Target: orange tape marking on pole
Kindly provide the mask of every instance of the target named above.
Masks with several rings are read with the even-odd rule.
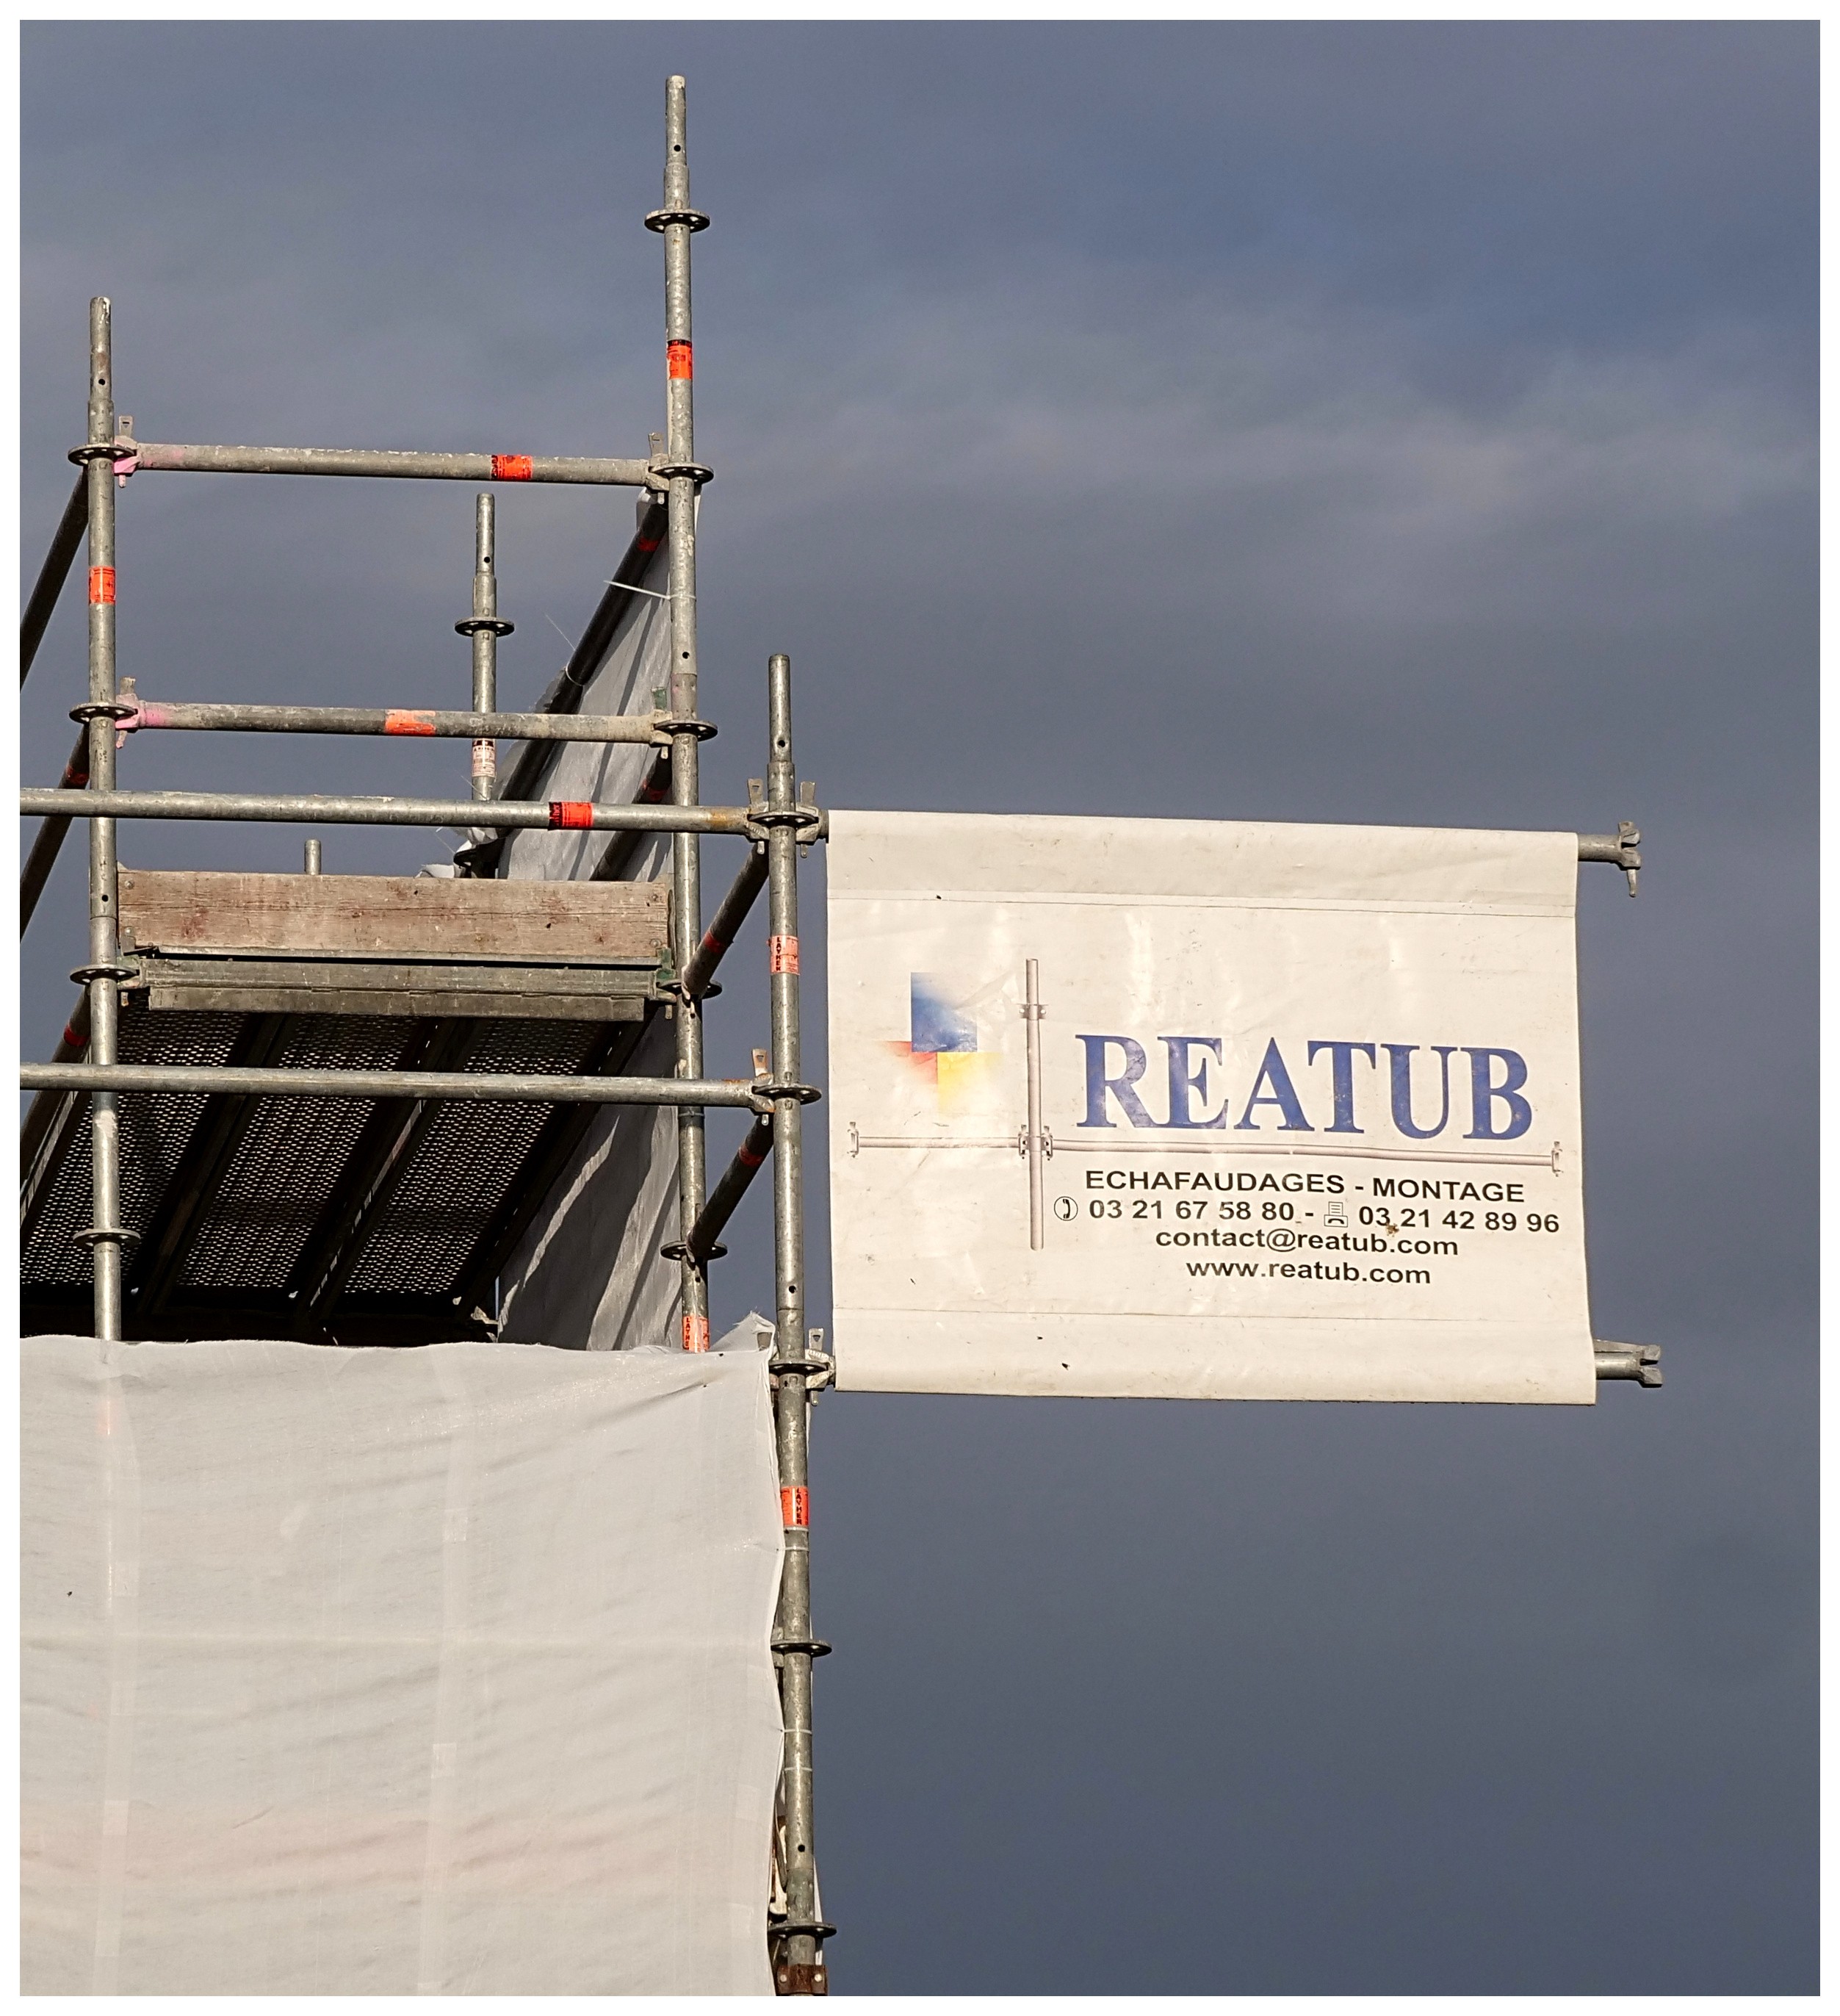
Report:
[[[588,801],[550,801],[548,825],[551,829],[590,829],[592,825],[593,805]]]
[[[531,456],[523,455],[494,455],[491,458],[492,475],[494,479],[501,481],[531,481],[533,477],[533,463]]]
[[[669,379],[688,380],[693,379],[693,357],[692,344],[688,341],[676,341],[667,344],[667,373]]]
[[[796,936],[776,936],[769,938],[770,974],[797,974],[800,971],[799,938]]]
[[[391,709],[386,711],[385,731],[386,734],[432,736],[436,732],[431,715],[411,711]]]
[[[687,1352],[707,1352],[710,1348],[709,1323],[707,1316],[686,1312],[682,1318],[683,1348]]]
[[[116,570],[109,567],[92,567],[88,571],[88,600],[93,605],[113,605],[116,601]]]
[[[782,1487],[780,1493],[782,1512],[782,1527],[785,1528],[806,1528],[809,1527],[809,1487],[800,1486]]]

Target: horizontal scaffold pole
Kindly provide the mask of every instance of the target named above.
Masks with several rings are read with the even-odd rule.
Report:
[[[431,827],[664,831],[742,835],[749,833],[749,813],[744,808],[613,804],[588,801],[455,801],[314,795],[279,796],[170,791],[105,791],[27,789],[20,794],[23,816],[415,826]]]
[[[1595,1340],[1594,1345],[1596,1376],[1599,1381],[1633,1380],[1648,1388],[1659,1388],[1663,1384],[1660,1347]]]
[[[336,448],[160,444],[141,443],[132,448],[134,470],[207,473],[309,475],[496,482],[530,482],[665,488],[665,481],[644,459]]]
[[[770,1112],[771,1103],[749,1081],[424,1071],[347,1071],[280,1068],[53,1063],[22,1066],[20,1082],[23,1089],[156,1093],[193,1092],[241,1096],[389,1100],[461,1100],[471,1101],[736,1107]]]
[[[668,743],[667,715],[595,715],[494,711],[483,714],[455,711],[204,703],[172,703],[143,700],[119,722],[123,729],[283,733],[625,743]]]
[[[1578,835],[1579,859],[1603,862],[1620,868],[1625,872],[1630,895],[1633,897],[1637,894],[1637,879],[1642,864],[1639,830],[1632,822],[1623,821],[1615,835]]]

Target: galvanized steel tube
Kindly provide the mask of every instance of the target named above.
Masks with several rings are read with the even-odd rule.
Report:
[[[725,895],[692,958],[679,977],[685,993],[698,999],[706,993],[718,964],[740,930],[767,877],[767,850],[756,844]]]
[[[116,700],[115,473],[111,452],[115,430],[110,301],[99,296],[90,303],[87,482],[88,567],[88,700],[99,710],[88,722],[90,778],[100,791],[111,791],[115,783],[116,723],[111,709]],[[113,818],[96,817],[89,826],[89,917],[88,974],[90,1017],[89,1055],[97,1066],[113,1065],[117,1053],[117,991],[120,974],[117,836]],[[94,1332],[99,1340],[116,1340],[121,1335],[122,1271],[119,1118],[113,1093],[99,1089],[91,1100]]]
[[[484,491],[476,499],[476,556],[471,618],[457,628],[470,635],[473,660],[473,708],[476,717],[491,717],[497,710],[497,647],[499,635],[508,633],[512,627],[498,621],[496,596],[494,499],[491,493]],[[472,746],[471,775],[472,796],[476,801],[489,799],[494,795],[496,778],[496,731],[482,723],[476,729]]]
[[[23,937],[56,862],[71,822],[68,815],[47,816],[39,830],[20,875],[20,930]],[[88,729],[80,731],[57,787],[63,790],[81,790],[88,783]]]
[[[142,443],[135,448],[138,470],[321,476],[655,487],[656,481],[649,463],[641,459],[329,448]]]
[[[127,730],[309,733],[464,739],[481,736],[526,740],[625,743],[663,743],[663,735],[655,715],[601,715],[379,707],[293,706],[235,703],[179,703],[142,700],[120,725]],[[489,635],[475,635],[474,647],[495,641]]]
[[[682,77],[672,76],[667,85],[667,151],[663,178],[662,229],[666,266],[667,412],[666,469],[681,472],[694,466],[693,371],[686,87]],[[671,664],[668,690],[672,714],[681,719],[695,719],[698,704],[695,554],[696,481],[687,473],[669,475],[667,516]],[[678,1113],[679,1235],[685,1250],[681,1265],[681,1340],[686,1350],[709,1348],[707,1272],[691,1252],[691,1235],[703,1209],[706,1178],[704,1128],[702,1114],[688,1107]],[[674,961],[680,978],[691,963],[702,934],[699,848],[693,833],[680,830],[673,844],[671,916]],[[677,1073],[684,1078],[699,1078],[703,1066],[701,1006],[685,989],[674,1006]],[[674,734],[671,744],[671,797],[678,808],[694,806],[699,796],[699,742],[694,732]]]
[[[87,1057],[89,1034],[89,1002],[87,985],[78,994],[70,1014],[60,1035],[50,1062],[59,1064],[81,1060]],[[42,1095],[34,1100],[22,1125],[20,1153],[22,1180],[41,1141],[51,1114],[59,1107],[59,1100]]]
[[[1598,1381],[1629,1380],[1648,1388],[1659,1388],[1663,1384],[1660,1347],[1594,1341],[1595,1371]]]
[[[75,482],[22,618],[20,682],[23,686],[79,546],[82,543],[88,522],[87,465]]]
[[[774,1637],[780,1645],[780,1687],[784,1730],[783,1798],[786,1834],[784,1879],[789,1924],[811,1926],[817,1920],[813,1781],[811,1613],[809,1556],[808,1388],[803,1373],[780,1374],[774,1398],[785,1551]],[[799,1085],[801,1067],[797,889],[797,793],[791,731],[791,668],[789,657],[776,653],[769,665],[770,757],[767,785],[771,1084],[782,1089]],[[776,1284],[776,1359],[803,1361],[807,1355],[801,1100],[789,1092],[774,1099],[774,1201]],[[793,1988],[810,1985],[821,1951],[817,1938],[804,1931],[783,1939],[782,1961]]]
[[[773,1147],[773,1120],[770,1113],[757,1118],[711,1193],[687,1242],[699,1265],[706,1266],[713,1256],[721,1233]]]
[[[467,827],[481,815],[474,801],[310,795],[285,796],[192,792],[102,790],[93,786],[84,791],[28,789],[20,793],[21,815],[88,819],[98,823],[121,818]],[[494,828],[692,832],[736,835],[746,833],[750,817],[746,808],[590,802],[558,805],[516,801],[494,801],[488,818]]]
[[[99,1062],[27,1064],[20,1067],[21,1089],[87,1091],[112,1103],[117,1093],[192,1091],[250,1096],[656,1106],[701,1105],[761,1110],[765,1102],[749,1080],[698,1081],[662,1078],[427,1071],[346,1071],[269,1067],[104,1064]]]

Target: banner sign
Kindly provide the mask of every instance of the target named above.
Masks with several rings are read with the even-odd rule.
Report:
[[[831,1147],[835,1335],[839,1385],[868,1390],[1265,1399],[1591,1402],[1596,1389],[1584,1262],[1574,920],[1577,854],[1575,835],[1145,820],[833,812],[828,844]]]

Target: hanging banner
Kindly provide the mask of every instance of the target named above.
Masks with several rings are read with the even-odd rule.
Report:
[[[1574,914],[1576,835],[1220,823],[833,812],[828,850],[834,1334],[840,1387],[995,1394],[1590,1403],[1596,1391],[1583,1247]]]

